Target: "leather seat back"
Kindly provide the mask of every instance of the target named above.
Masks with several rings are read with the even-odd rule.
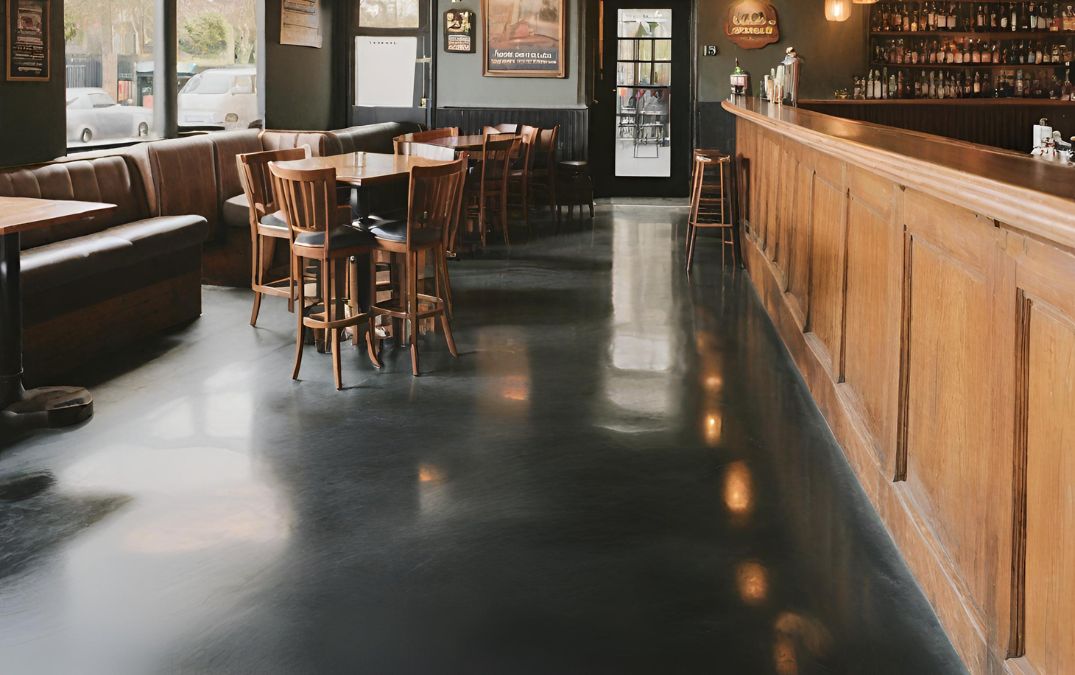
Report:
[[[308,146],[312,156],[326,156],[340,153],[339,144],[331,132],[323,131],[305,131],[263,130],[259,136],[263,150],[282,150]]]
[[[149,215],[145,191],[141,177],[124,154],[114,154],[86,159],[63,160],[42,165],[23,167],[0,172],[0,195],[8,196],[101,202],[116,204],[117,210],[103,216],[32,230],[24,233],[21,239],[22,250],[101,231],[113,226],[144,218]]]
[[[340,148],[339,152],[344,153],[356,152],[393,153],[393,138],[405,134],[422,130],[421,126],[415,123],[386,122],[352,127],[338,130],[332,132]]]
[[[210,134],[209,137],[214,147],[215,169],[217,177],[219,197],[222,201],[241,194],[243,190],[237,168],[236,155],[259,152],[263,149],[259,137],[259,129],[247,129],[245,130],[229,131]]]
[[[210,236],[218,232],[220,204],[214,147],[209,135],[200,135],[183,138],[165,140],[133,146],[128,152],[141,171],[146,188],[148,206],[152,216],[196,215],[204,217],[210,225]]]

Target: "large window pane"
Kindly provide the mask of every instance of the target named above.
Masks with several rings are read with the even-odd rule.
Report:
[[[225,130],[247,128],[263,119],[258,107],[257,82],[257,30],[254,0],[177,0],[178,78],[180,89],[178,99],[178,124],[181,129]]]
[[[416,28],[420,26],[419,5],[418,0],[359,0],[359,26],[366,28]]]
[[[64,28],[66,44],[67,141],[69,146],[87,146],[153,137],[153,45],[155,10],[154,0],[64,0]]]

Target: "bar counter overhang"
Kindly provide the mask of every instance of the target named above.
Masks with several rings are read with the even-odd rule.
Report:
[[[853,469],[968,667],[975,673],[1075,672],[1075,454],[1070,449],[1075,431],[1075,168],[990,148],[738,97],[722,106],[737,117],[736,136],[745,263],[761,299]]]

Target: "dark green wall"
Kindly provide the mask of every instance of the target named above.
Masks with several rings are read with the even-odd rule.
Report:
[[[839,23],[826,21],[824,17],[824,0],[772,0],[779,17],[781,40],[777,43],[757,50],[744,50],[733,44],[724,34],[725,17],[733,0],[697,0],[698,45],[715,44],[719,49],[718,57],[699,56],[698,101],[714,101],[726,98],[730,94],[729,79],[737,56],[750,74],[755,95],[764,75],[781,60],[787,47],[794,46],[804,61],[800,97],[805,98],[831,98],[836,88],[851,89],[853,76],[864,73],[867,59],[866,26],[869,6],[854,5],[850,19]]]
[[[326,129],[338,126],[339,116],[333,106],[333,51],[334,47],[333,32],[333,0],[321,0],[323,27],[323,47],[318,48],[279,45],[281,0],[265,0],[265,28],[266,32],[265,67],[265,96],[266,126],[270,128],[303,130]]]
[[[62,1],[54,0],[51,4],[50,33],[52,47],[51,60],[51,82],[6,82],[6,30],[0,29],[0,166],[5,166],[51,160],[66,153]],[[6,2],[0,2],[0,28],[7,25]]]

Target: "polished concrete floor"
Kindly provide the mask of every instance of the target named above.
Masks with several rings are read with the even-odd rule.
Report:
[[[81,428],[21,438],[0,452],[0,674],[78,675],[370,673],[374,674],[959,673],[951,647],[840,454],[742,273],[722,273],[711,248],[702,246],[692,284],[681,273],[682,208],[600,205],[595,223],[577,222],[562,233],[453,263],[460,359],[451,359],[439,337],[423,343],[424,376],[412,379],[406,352],[389,352],[384,372],[371,370],[361,350],[344,350],[345,392],[334,391],[329,358],[308,351],[301,382],[290,381],[293,323],[281,302],[267,299],[258,329],[247,326],[248,292],[206,288],[203,318],[179,331],[71,378],[95,391],[97,416]]]

